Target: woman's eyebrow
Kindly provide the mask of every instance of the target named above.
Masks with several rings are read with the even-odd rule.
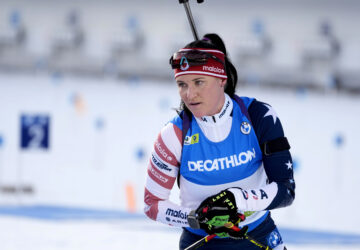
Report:
[[[200,78],[196,78],[191,81],[203,80],[206,78],[202,77],[198,77]]]

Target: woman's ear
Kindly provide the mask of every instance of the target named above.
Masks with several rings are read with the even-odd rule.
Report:
[[[227,83],[227,79],[221,79],[221,85],[219,86],[224,87],[225,87],[226,83]]]

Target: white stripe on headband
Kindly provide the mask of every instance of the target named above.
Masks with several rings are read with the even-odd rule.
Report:
[[[205,49],[204,49],[188,48],[182,48],[184,49],[180,49],[179,52],[184,51],[196,50],[204,52],[209,52],[218,53],[225,54],[221,51],[219,50],[207,49],[209,50]]]
[[[204,71],[183,71],[185,72],[180,72],[175,74],[174,78],[176,78],[178,76],[188,74],[207,75],[217,77],[225,79],[227,79],[227,75],[222,75],[208,72]]]

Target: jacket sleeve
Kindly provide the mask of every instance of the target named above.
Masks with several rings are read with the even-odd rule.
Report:
[[[243,211],[252,211],[269,210],[284,207],[291,205],[295,197],[295,183],[293,173],[293,167],[292,158],[289,150],[283,150],[269,155],[263,154],[263,164],[268,180],[266,185],[261,187],[247,190],[244,190],[236,188],[231,189],[235,196],[239,209]],[[255,100],[250,105],[248,109],[249,115],[260,145],[266,142],[279,138],[284,137],[284,132],[279,118],[273,108],[268,104]]]
[[[191,209],[183,207],[174,203],[169,200],[170,193],[176,179],[179,169],[181,153],[181,146],[180,141],[181,135],[181,131],[178,127],[171,123],[168,123],[162,130],[155,141],[153,150],[149,161],[144,196],[144,212],[149,218],[169,225],[181,227],[188,227],[187,217]]]

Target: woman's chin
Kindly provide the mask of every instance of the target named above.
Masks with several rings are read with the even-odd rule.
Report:
[[[192,112],[192,113],[195,117],[200,118],[206,115],[204,114],[206,113],[200,112]]]
[[[199,118],[200,117],[204,116],[204,112],[197,106],[199,105],[194,106],[196,105],[193,106],[189,105],[188,108],[190,111],[194,116]]]

